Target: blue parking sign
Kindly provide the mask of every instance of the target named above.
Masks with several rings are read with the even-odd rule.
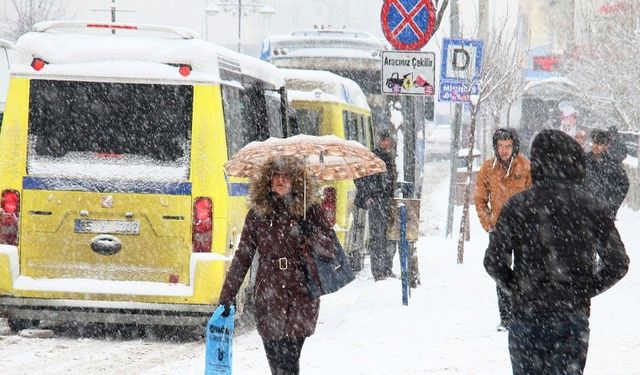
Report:
[[[438,94],[439,101],[462,103],[469,102],[470,100],[470,95],[479,95],[479,88],[477,84],[474,84],[471,88],[471,92],[466,88],[464,83],[458,81],[446,80],[441,80],[439,86],[439,96]]]

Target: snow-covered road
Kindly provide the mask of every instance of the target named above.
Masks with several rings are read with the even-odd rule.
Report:
[[[488,239],[480,227],[472,208],[471,241],[466,244],[464,265],[455,264],[457,239],[444,239],[448,186],[448,165],[445,161],[427,164],[422,214],[424,235],[417,244],[422,285],[413,290],[408,306],[402,306],[400,281],[394,278],[375,283],[368,270],[361,272],[357,280],[336,294],[323,297],[317,333],[306,341],[302,355],[301,366],[303,374],[432,374],[497,375],[511,373],[508,355],[506,333],[496,332],[498,317],[494,284],[482,268],[482,259]],[[0,374],[36,374],[40,373],[73,374],[202,374],[204,366],[204,342],[191,340],[169,341],[147,337],[123,338],[67,330],[50,339],[30,339],[17,336],[0,336]],[[593,300],[590,348],[585,375],[619,375],[640,374],[640,358],[636,355],[640,346],[640,320],[634,318],[636,311],[640,311],[640,300],[637,296],[640,274],[635,266],[640,240],[637,230],[640,219],[640,213],[623,208],[619,215],[618,225],[632,262],[629,274],[617,286]],[[254,331],[236,336],[234,344],[234,374],[269,374],[260,338]],[[460,222],[459,215],[455,220],[454,234]],[[399,273],[397,258],[395,272]]]

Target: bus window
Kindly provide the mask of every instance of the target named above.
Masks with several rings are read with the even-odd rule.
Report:
[[[365,133],[366,139],[365,137],[366,141],[364,144],[371,150],[373,149],[373,122],[372,117],[368,117],[367,119]]]
[[[357,138],[358,142],[364,145],[366,145],[365,126],[365,120],[364,116],[358,114],[357,119]]]
[[[222,92],[224,117],[227,136],[228,157],[232,156],[247,144],[253,141],[263,141],[272,136],[282,136],[282,132],[279,108],[279,100],[267,98],[260,85],[254,85],[242,90],[231,86],[223,85]]]
[[[100,163],[103,159],[115,157],[119,168],[113,170],[114,178],[136,178],[139,166],[148,163],[173,169],[177,167],[176,171],[181,178],[188,178],[192,114],[193,87],[185,85],[141,84],[109,82],[91,82],[35,79],[30,81],[29,108],[29,158],[27,168],[29,174],[46,175],[79,159]],[[72,177],[82,177],[85,172],[78,168]]]
[[[231,86],[223,85],[222,88],[223,110],[227,142],[228,156],[229,158],[242,148],[244,144],[244,137],[242,123],[242,117],[240,104],[240,89]]]
[[[244,145],[243,146],[253,141],[263,141],[269,138],[269,124],[264,122],[268,117],[267,107],[265,93],[259,85],[252,85],[245,89],[242,93],[241,101],[243,126],[245,131]]]
[[[298,108],[294,111],[296,112],[295,118],[296,117],[298,129],[301,134],[316,135],[320,135],[320,124],[322,119],[322,115],[320,111],[312,109],[304,108]]]
[[[284,137],[284,133],[283,129],[280,97],[273,95],[269,95],[267,91],[266,100],[266,104],[267,114],[266,121],[268,122],[268,126],[269,136],[274,137]]]
[[[347,111],[343,111],[343,120],[345,128],[345,139],[350,140],[357,140],[357,135],[356,122],[355,115],[352,113]]]

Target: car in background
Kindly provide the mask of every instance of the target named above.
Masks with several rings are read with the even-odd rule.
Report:
[[[325,135],[334,135],[340,138],[359,142],[372,150],[374,137],[371,113],[365,94],[355,81],[327,71],[294,69],[279,69],[284,76],[290,108],[294,111],[294,132],[318,136]],[[358,271],[364,267],[364,251],[365,236],[364,213],[353,204],[356,192],[354,183],[350,180],[342,180],[325,184],[322,192],[324,209],[337,234],[338,239],[342,244],[354,270]]]

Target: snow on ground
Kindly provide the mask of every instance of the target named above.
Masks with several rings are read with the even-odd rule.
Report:
[[[302,353],[301,372],[306,375],[347,374],[433,374],[498,375],[511,373],[507,347],[507,333],[496,331],[498,315],[494,283],[484,271],[482,261],[488,238],[479,225],[475,212],[471,210],[471,241],[465,244],[464,264],[456,264],[457,228],[460,222],[460,206],[455,219],[454,238],[444,238],[448,188],[448,166],[447,161],[427,164],[422,212],[422,236],[417,245],[422,285],[413,290],[408,306],[401,305],[401,281],[395,278],[374,283],[367,265],[354,282],[335,294],[322,297],[321,313],[315,335],[307,339]],[[52,339],[29,339],[16,336],[0,337],[0,366],[3,374],[59,373],[80,374],[134,373],[139,374],[202,374],[204,367],[204,343],[200,341],[169,342],[147,338],[122,339],[74,333],[62,335]],[[624,208],[619,213],[618,225],[632,261],[628,276],[609,291],[593,300],[590,349],[585,375],[624,375],[640,373],[640,359],[636,354],[640,344],[640,321],[631,317],[640,307],[637,292],[640,276],[634,264],[640,239],[634,232],[640,220],[640,213]],[[269,374],[260,338],[254,330],[234,337],[234,374]],[[394,273],[400,273],[396,256]]]

